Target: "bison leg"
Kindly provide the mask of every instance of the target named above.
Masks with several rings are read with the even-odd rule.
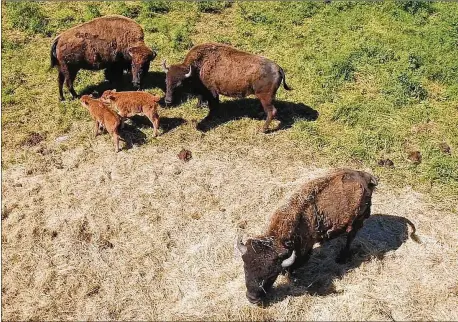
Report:
[[[63,86],[65,78],[65,75],[59,70],[58,76],[58,80],[59,96],[60,101],[64,101],[65,99],[63,95]]]
[[[120,138],[119,140],[119,136],[116,130],[113,134],[113,139],[115,147],[115,151],[116,153],[120,151],[119,142]]]
[[[118,83],[115,85],[120,85],[120,84],[122,80],[123,70],[122,65],[117,65],[115,64],[105,69],[105,72],[104,72],[106,80],[108,80],[110,84]]]
[[[95,125],[93,133],[94,133],[94,137],[95,137],[99,134],[100,128],[100,122],[96,121],[95,120]]]
[[[267,131],[272,120],[273,119],[275,118],[277,111],[273,104],[272,105],[273,98],[269,95],[264,95],[260,94],[262,95],[256,95],[260,100],[265,112],[266,112],[267,116],[266,121],[262,129],[263,133],[267,132]]]
[[[158,136],[159,122],[159,117],[158,113],[153,113],[153,114],[150,120],[152,121],[154,129],[154,137]]]
[[[343,247],[339,255],[336,260],[337,263],[343,263],[347,262],[352,259],[351,258],[351,253],[350,248],[351,244],[360,228],[363,226],[363,222],[365,218],[366,217],[362,217],[353,222],[349,232],[348,231],[346,245]]]
[[[76,75],[78,71],[77,69],[71,68],[65,65],[61,65],[61,71],[65,78],[65,83],[71,94],[74,99],[78,97],[73,87],[73,83],[75,79]]]

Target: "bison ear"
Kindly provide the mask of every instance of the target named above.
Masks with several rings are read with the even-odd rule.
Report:
[[[292,249],[293,247],[293,242],[290,240],[288,240],[284,242],[284,246],[288,249]]]

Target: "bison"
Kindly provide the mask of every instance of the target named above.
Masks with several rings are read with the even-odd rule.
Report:
[[[263,127],[263,132],[267,131],[270,122],[276,115],[277,111],[273,104],[278,88],[283,81],[283,87],[287,90],[291,89],[286,83],[284,70],[275,63],[267,58],[244,52],[223,44],[209,43],[193,47],[188,53],[183,63],[169,66],[163,60],[163,69],[166,73],[166,93],[165,102],[168,104],[172,103],[173,93],[176,88],[182,84],[186,84],[190,89],[198,94],[199,98],[198,106],[204,100],[208,102],[211,116],[219,102],[219,94],[234,97],[243,97],[254,94],[260,101],[267,115],[266,121]]]
[[[119,152],[119,139],[120,141],[119,132],[119,128],[121,124],[121,120],[118,114],[113,111],[107,106],[99,100],[95,99],[88,95],[83,95],[80,100],[82,105],[87,108],[91,116],[95,121],[94,136],[97,136],[100,132],[100,128],[105,128],[112,137],[115,145],[115,152]]]
[[[58,80],[60,100],[64,100],[63,91],[64,80],[73,98],[78,97],[72,85],[79,69],[96,70],[105,69],[105,76],[111,82],[121,78],[124,70],[131,70],[133,86],[139,89],[142,81],[148,70],[151,61],[156,57],[156,53],[147,47],[144,42],[144,34],[142,28],[134,20],[118,15],[113,15],[97,18],[64,31],[54,39],[51,48],[51,68],[58,66]]]
[[[154,136],[158,136],[159,121],[158,108],[159,96],[150,94],[146,92],[137,91],[117,92],[114,90],[106,90],[101,97],[101,101],[114,107],[118,110],[123,122],[126,117],[131,117],[137,114],[145,114],[151,122],[154,128]]]
[[[245,279],[247,291],[246,295],[249,301],[256,304],[260,303],[280,273],[291,272],[305,264],[309,257],[315,243],[334,238],[346,232],[347,236],[347,241],[338,258],[339,263],[346,260],[350,257],[350,246],[356,234],[363,224],[364,220],[370,216],[371,197],[377,183],[376,178],[366,172],[342,169],[323,177],[311,181],[302,186],[300,190],[294,194],[287,204],[277,210],[271,219],[268,230],[264,235],[248,239],[244,245],[241,238],[237,240],[236,245],[241,254],[244,263]]]

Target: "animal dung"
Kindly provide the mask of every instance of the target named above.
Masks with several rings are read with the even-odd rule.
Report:
[[[388,159],[381,159],[378,161],[378,165],[381,166],[389,167],[390,168],[394,167],[394,165],[393,161],[387,158]]]
[[[187,162],[192,158],[192,154],[191,151],[184,149],[182,149],[178,155],[178,158],[183,161],[186,162]]]
[[[451,150],[449,145],[445,142],[443,142],[439,144],[439,148],[442,153],[450,155],[451,154]]]
[[[422,156],[420,152],[418,151],[412,151],[414,152],[409,153],[408,160],[415,164],[420,164],[422,160]]]

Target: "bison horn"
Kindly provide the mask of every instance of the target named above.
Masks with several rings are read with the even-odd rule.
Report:
[[[292,265],[294,262],[296,258],[296,254],[295,251],[293,251],[291,256],[283,261],[281,265],[284,268],[286,268]]]
[[[242,256],[247,252],[247,247],[243,244],[242,239],[242,237],[241,237],[237,239],[236,245],[238,250]]]
[[[167,73],[169,69],[166,64],[166,60],[165,59],[162,63],[162,67],[164,72]]]
[[[192,72],[192,68],[190,65],[189,71],[186,75],[185,73],[185,78],[189,78],[191,76]]]

